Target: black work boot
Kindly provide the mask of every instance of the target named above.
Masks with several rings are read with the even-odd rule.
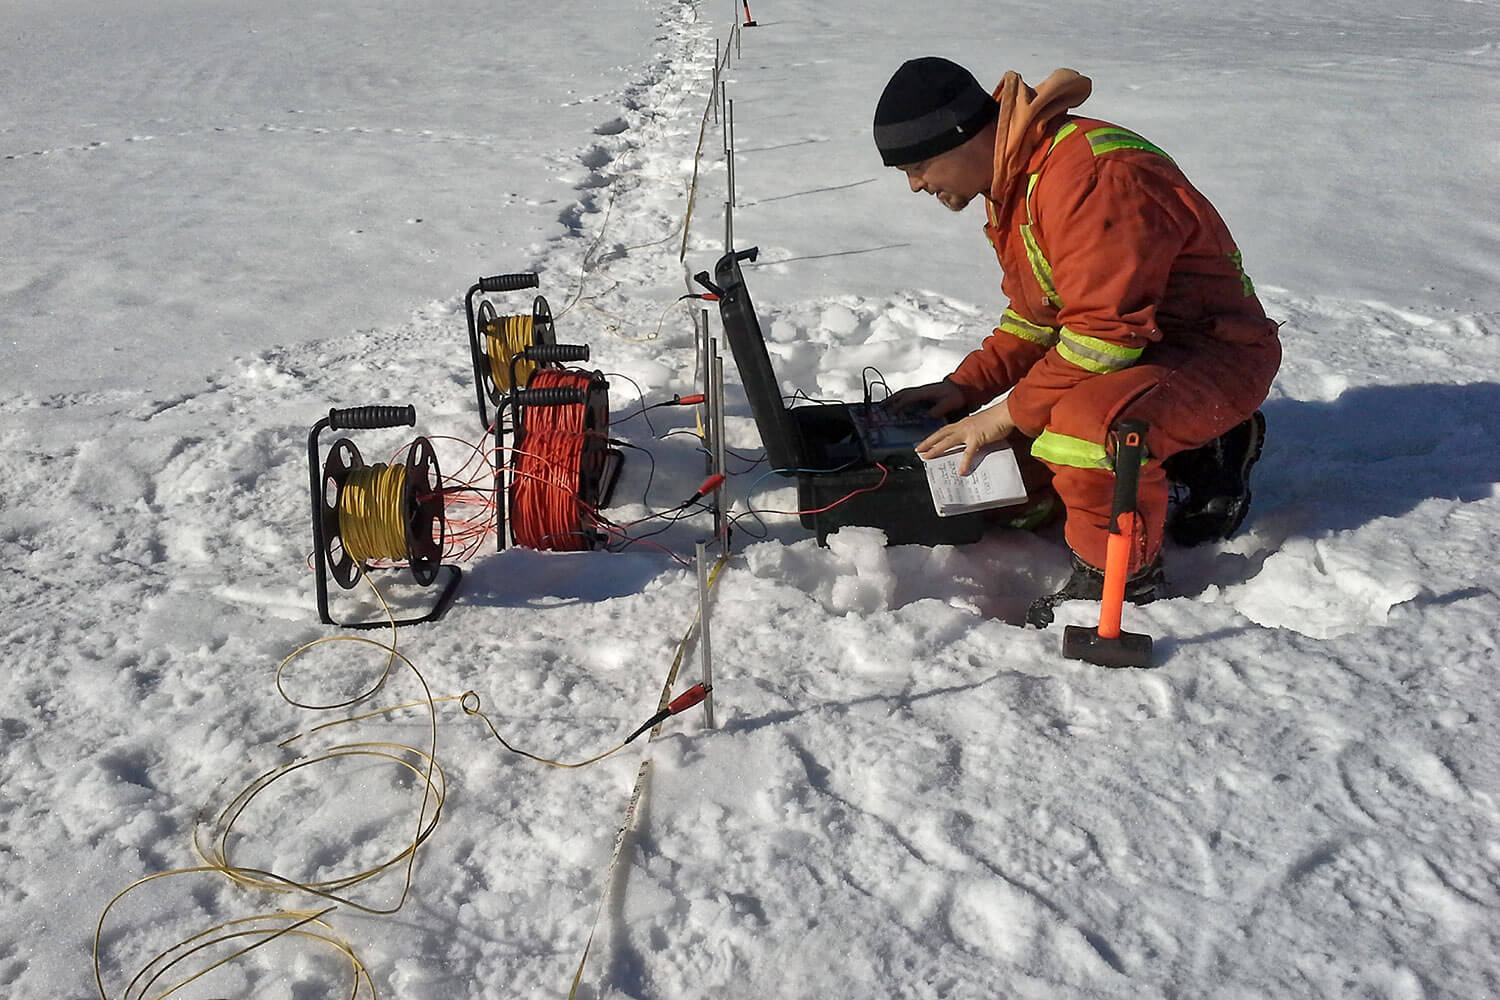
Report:
[[[1250,418],[1204,446],[1172,456],[1163,464],[1168,478],[1186,489],[1186,495],[1169,516],[1166,527],[1167,534],[1180,546],[1189,547],[1208,541],[1226,539],[1236,531],[1247,514],[1251,498],[1249,480],[1251,468],[1260,456],[1264,443],[1266,423],[1261,411],[1256,411]]]
[[[1102,600],[1104,573],[1081,559],[1075,552],[1072,556],[1072,571],[1070,577],[1058,592],[1037,599],[1031,604],[1026,616],[1026,624],[1044,629],[1053,622],[1055,606],[1070,600]],[[1124,599],[1132,604],[1143,605],[1155,600],[1164,586],[1164,577],[1160,554],[1156,559],[1128,578],[1125,585]]]

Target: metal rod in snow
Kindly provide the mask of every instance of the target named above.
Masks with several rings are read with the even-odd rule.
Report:
[[[725,450],[724,364],[716,345],[710,360],[713,373],[713,423],[717,429],[714,438],[714,472],[727,480]],[[721,550],[727,552],[728,541],[724,536],[724,522],[723,511],[724,487],[723,479],[713,492],[716,536],[721,539]]]
[[[712,78],[711,105],[714,123],[719,124],[719,107],[721,60],[721,41],[715,37],[715,57],[713,74]]]
[[[732,205],[727,199],[724,203],[725,211],[725,253],[732,253],[734,245],[733,234]]]
[[[727,146],[726,153],[728,197],[730,205],[737,205],[735,190],[736,183],[735,174],[735,152],[733,106],[733,102],[729,100],[726,111],[726,126]]]
[[[706,460],[708,475],[722,474],[723,470],[718,461],[721,430],[719,422],[719,409],[717,405],[714,372],[714,358],[719,350],[717,338],[708,337],[705,356],[703,389],[706,412]],[[715,532],[719,531],[718,488],[711,492],[711,501],[714,505]]]
[[[699,405],[699,413],[702,418],[705,471],[705,476],[713,476],[717,471],[714,466],[715,444],[715,416],[713,396],[712,364],[711,359],[715,346],[715,339],[711,337],[708,322],[708,312],[705,308],[702,313],[703,319],[703,336],[701,347],[703,361],[700,373],[701,379],[700,383],[704,402]]]
[[[710,619],[706,543],[701,539],[696,542],[695,551],[698,578],[700,642],[702,666],[702,682],[707,692],[704,699],[705,717],[705,724],[708,729],[716,729],[714,716],[712,686],[712,659],[710,625]]]
[[[694,373],[695,385],[700,386],[707,401],[709,366],[707,358],[708,334],[708,313],[706,309],[693,315],[695,342],[695,356]],[[705,404],[701,403],[696,407],[701,428],[706,410]],[[705,455],[705,475],[712,475],[712,459],[710,455]]]

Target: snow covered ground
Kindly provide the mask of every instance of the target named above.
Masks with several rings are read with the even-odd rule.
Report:
[[[658,548],[562,555],[514,550],[475,558],[445,619],[401,632],[392,676],[360,710],[308,712],[278,694],[278,664],[303,643],[342,632],[317,625],[308,555],[307,428],[332,406],[411,402],[447,470],[477,437],[461,293],[481,274],[536,269],[565,340],[585,340],[611,379],[617,434],[654,454],[630,453],[614,513],[623,521],[684,500],[703,475],[685,411],[633,409],[695,388],[686,278],[723,251],[724,139],[710,117],[685,264],[678,254],[715,54],[742,13],[730,0],[567,1],[510,10],[459,0],[408,3],[11,0],[0,14],[0,330],[6,346],[0,418],[0,648],[0,991],[17,998],[92,996],[95,927],[116,894],[151,874],[108,912],[98,952],[105,997],[159,995],[185,975],[127,994],[131,977],[156,953],[241,917],[324,908],[315,896],[247,888],[201,866],[192,841],[255,775],[348,742],[436,748],[447,799],[402,888],[427,783],[382,757],[338,757],[292,772],[244,809],[229,837],[235,864],[303,882],[346,879],[398,857],[393,869],[346,887],[324,923],[368,971],[361,997],[566,996],[598,916],[580,997],[1479,997],[1500,994],[1500,757],[1494,675],[1500,664],[1500,234],[1491,193],[1500,186],[1500,13],[1493,2],[1022,4],[757,1],[725,74],[735,120],[736,243],[763,249],[748,275],[788,390],[849,397],[869,364],[898,386],[943,375],[990,327],[1003,302],[978,215],[949,216],[878,165],[867,127],[880,86],[904,57],[945,53],[986,78],[1071,65],[1096,80],[1087,112],[1132,126],[1170,151],[1228,219],[1287,348],[1246,529],[1224,545],[1167,553],[1174,598],[1127,612],[1127,627],[1156,637],[1157,670],[1108,672],[1060,657],[1061,631],[1016,628],[1023,607],[1065,573],[1058,535],[992,534],[970,547],[885,547],[876,531],[845,531],[819,549],[792,518],[765,515],[764,539],[741,531],[712,603],[717,731],[694,710],[599,765],[563,772],[510,755],[454,699],[468,689],[512,744],[567,761],[607,750],[649,715],[696,605],[696,577]],[[172,995],[349,996],[352,966],[324,941],[290,934]],[[279,685],[301,702],[336,702],[370,687],[387,663],[379,648],[340,642],[317,646],[285,668]],[[736,508],[789,509],[795,491],[731,458]],[[732,385],[729,446],[754,458],[760,441]],[[613,878],[610,857],[643,760],[651,772]],[[433,696],[433,713],[413,708],[313,733],[322,721]],[[351,434],[371,461],[410,439],[410,430]],[[709,527],[701,517],[657,538],[681,557]],[[1088,621],[1094,607],[1070,604],[1058,623]]]

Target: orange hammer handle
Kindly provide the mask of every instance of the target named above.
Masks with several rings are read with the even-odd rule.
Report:
[[[1120,635],[1122,610],[1125,588],[1129,573],[1131,556],[1135,550],[1142,527],[1136,507],[1140,464],[1147,427],[1144,422],[1137,420],[1123,420],[1116,428],[1118,436],[1115,458],[1115,488],[1107,544],[1098,636],[1112,640]]]
[[[1097,633],[1102,638],[1114,639],[1120,635],[1123,603],[1126,582],[1129,574],[1129,564],[1140,526],[1138,514],[1130,510],[1118,516],[1121,533],[1111,532],[1107,538],[1106,561],[1099,622]]]

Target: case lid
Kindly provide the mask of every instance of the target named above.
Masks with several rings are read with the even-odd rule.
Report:
[[[755,420],[763,440],[772,470],[789,470],[807,466],[807,460],[797,425],[784,403],[759,323],[739,266],[740,259],[754,259],[758,252],[758,247],[744,251],[725,253],[715,265],[715,279],[718,289],[721,320]]]

